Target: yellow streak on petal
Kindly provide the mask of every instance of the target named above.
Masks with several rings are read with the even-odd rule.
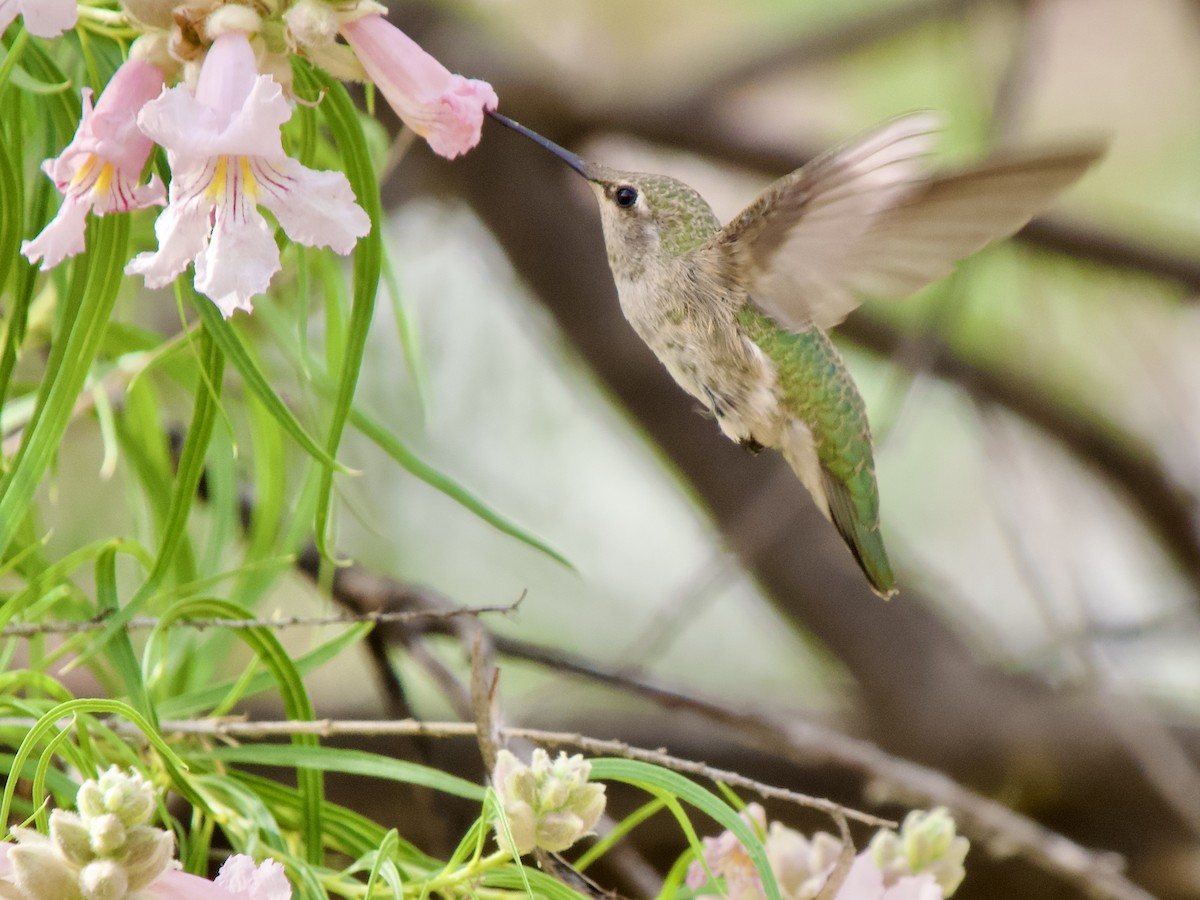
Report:
[[[256,201],[259,191],[259,187],[256,179],[250,166],[249,158],[245,156],[239,156],[239,161],[241,170],[243,185],[243,191],[248,200],[252,201]]]
[[[71,179],[70,184],[73,188],[78,185],[87,178],[97,162],[97,158],[95,154],[90,154],[82,165],[76,170]]]
[[[224,195],[226,178],[227,178],[228,156],[222,155],[217,158],[213,176],[205,193],[207,198],[214,203],[218,203]]]
[[[103,195],[109,192],[115,169],[112,163],[105,163],[100,173],[92,190],[94,194]]]

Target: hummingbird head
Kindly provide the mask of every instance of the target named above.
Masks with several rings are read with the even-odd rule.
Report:
[[[554,154],[586,179],[598,200],[610,264],[617,277],[638,278],[647,266],[665,258],[678,255],[705,241],[719,230],[720,224],[707,202],[693,189],[681,181],[667,176],[620,171],[586,161],[539,134],[497,112],[489,111],[492,118],[529,138]]]

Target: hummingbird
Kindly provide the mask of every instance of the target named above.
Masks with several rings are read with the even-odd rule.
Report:
[[[617,170],[587,161],[506,116],[490,110],[491,117],[549,150],[586,179],[599,204],[607,255],[624,316],[681,387],[705,407],[725,435],[755,453],[770,447],[780,452],[826,518],[835,526],[875,593],[886,599],[896,593],[896,583],[880,532],[879,499],[870,429],[864,402],[843,359],[826,333],[868,296],[903,297],[949,275],[957,261],[1019,230],[1085,172],[1105,151],[1102,142],[1037,151],[1007,151],[968,168],[935,172],[929,164],[939,129],[939,117],[927,111],[900,115],[829,151],[773,183],[726,226],[697,191],[673,177]]]

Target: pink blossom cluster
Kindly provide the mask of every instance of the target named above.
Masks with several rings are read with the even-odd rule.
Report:
[[[876,833],[867,849],[854,856],[832,900],[943,900],[952,896],[965,876],[963,863],[970,844],[956,833],[954,821],[943,808],[929,812],[915,811],[907,816],[899,832],[884,829]],[[826,883],[834,873],[843,852],[842,840],[820,831],[810,838],[778,822],[768,822],[762,805],[751,803],[740,816],[761,837],[768,862],[784,900],[813,900],[827,896]],[[714,838],[703,838],[703,856],[690,865],[685,881],[699,900],[720,895],[731,900],[766,900],[761,877],[749,853],[735,834],[727,830]]]
[[[268,859],[256,866],[252,858],[244,854],[230,856],[221,867],[215,880],[210,880],[183,872],[173,868],[165,871],[139,892],[138,896],[144,900],[268,900],[290,900],[292,891],[282,865],[274,860]],[[0,882],[15,875],[15,867],[11,859],[12,844],[0,843]],[[25,893],[18,885],[10,885],[11,889]],[[0,887],[0,896],[8,896]]]
[[[261,72],[251,33],[229,26],[208,44],[194,85],[166,86],[163,70],[148,60],[133,57],[121,66],[93,107],[91,91],[84,90],[80,126],[66,150],[41,166],[65,197],[57,215],[38,236],[23,243],[22,254],[45,270],[84,250],[86,217],[166,205],[155,222],[156,250],[137,254],[125,272],[142,275],[150,288],[164,287],[194,264],[196,289],[210,298],[228,318],[237,309],[250,312],[254,295],[263,293],[282,266],[273,232],[259,207],[267,209],[292,241],[348,254],[372,226],[343,173],[310,169],[285,155],[280,130],[293,111],[276,76]],[[354,56],[349,77],[364,75],[374,82],[400,117],[439,154],[451,159],[478,144],[484,112],[497,106],[497,95],[487,83],[453,74],[382,16],[383,8],[363,0],[352,13],[335,20],[327,5],[295,6],[294,33],[314,37],[308,54],[317,61],[340,60],[332,35],[340,30]],[[20,13],[29,32],[50,38],[75,25],[78,12],[74,0],[0,0],[0,31]],[[148,156],[156,143],[164,148],[172,172],[168,190],[155,175],[141,184]]]

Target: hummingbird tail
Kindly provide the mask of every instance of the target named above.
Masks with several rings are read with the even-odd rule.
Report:
[[[836,528],[876,594],[886,600],[896,593],[895,581],[879,530],[878,497],[869,445],[865,445],[866,456],[863,464],[848,472],[849,482],[841,477],[820,458],[811,427],[795,419],[784,432],[778,447],[801,482],[813,497],[817,506]]]
[[[849,489],[846,485],[826,470],[823,485],[828,503],[829,517],[841,535],[876,594],[885,600],[896,594],[897,588],[880,532],[878,516],[868,523],[857,511]]]

